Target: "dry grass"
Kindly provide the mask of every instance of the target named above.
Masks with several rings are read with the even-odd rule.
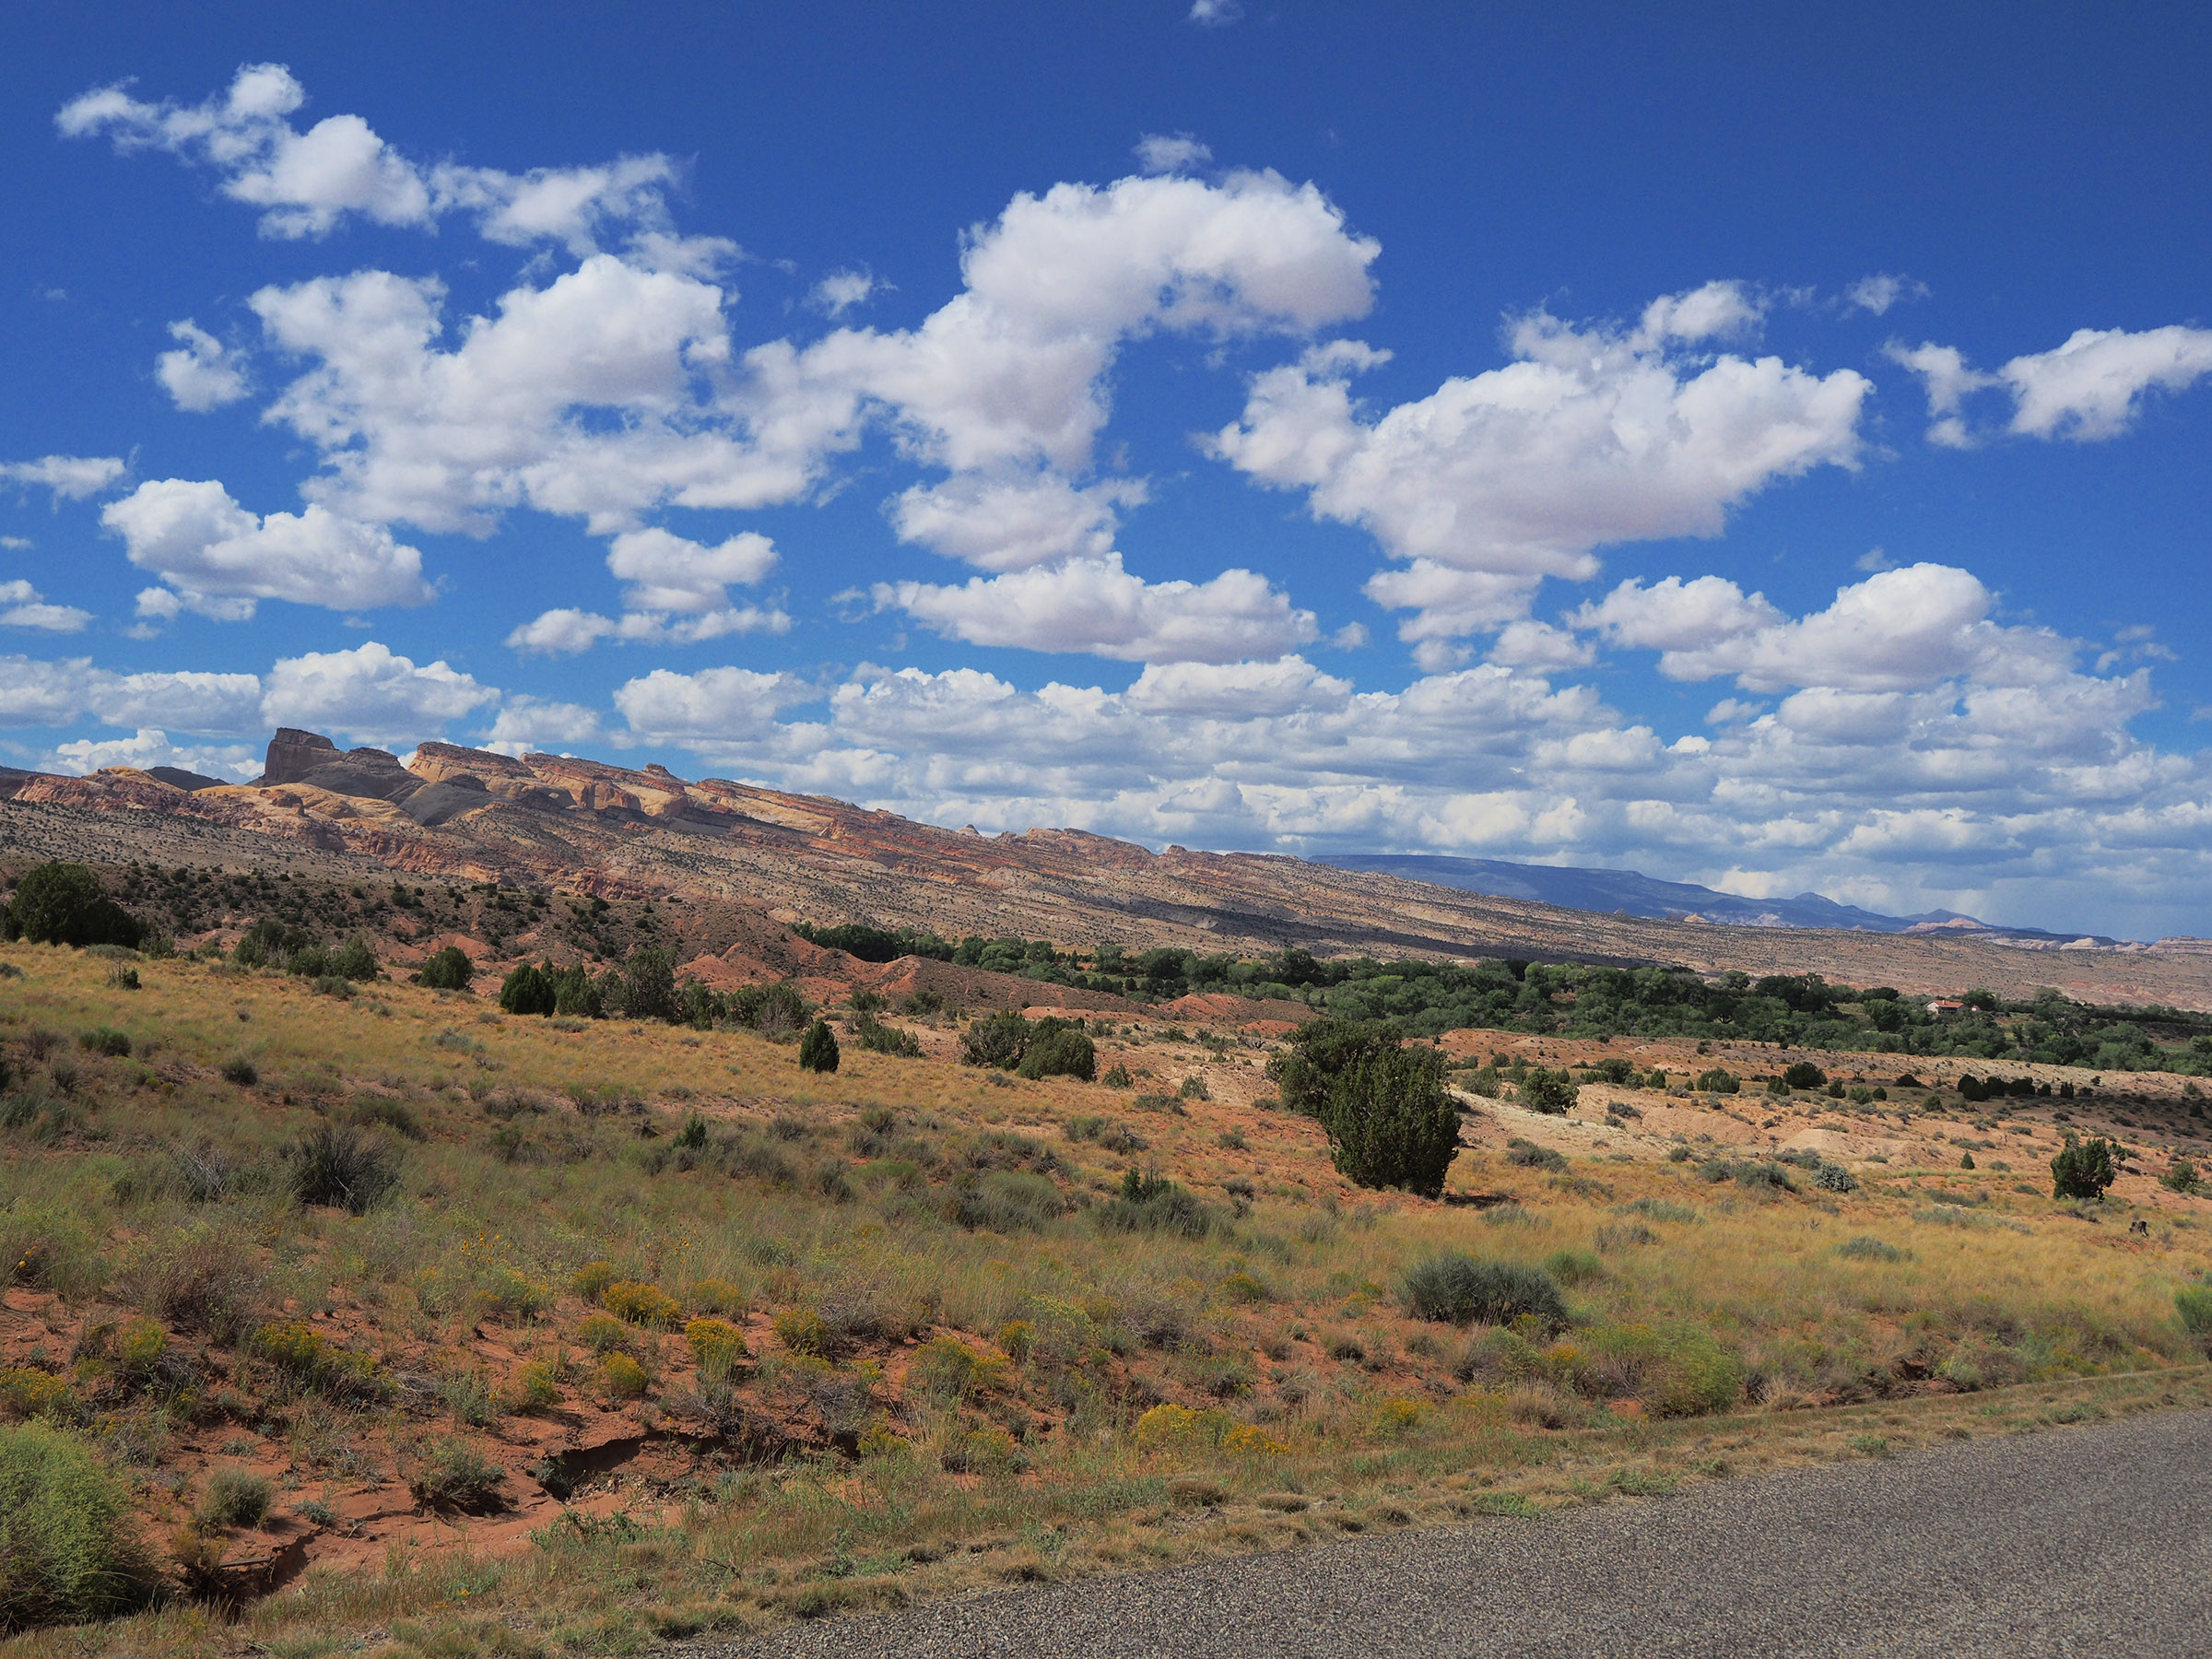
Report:
[[[263,1532],[227,1540],[234,1565],[304,1537],[308,1573],[228,1625],[189,1602],[67,1638],[73,1652],[319,1651],[369,1634],[399,1653],[594,1651],[1005,1582],[1060,1578],[1387,1527],[1653,1491],[1677,1480],[2197,1401],[2208,1382],[2171,1298],[2211,1261],[2191,1200],[2168,1202],[2148,1239],[2129,1239],[2124,1200],[2091,1222],[2015,1188],[2015,1175],[1859,1164],[1860,1192],[1772,1194],[1665,1160],[1670,1138],[1557,1125],[1565,1174],[1513,1167],[1501,1143],[1530,1126],[1503,1107],[1473,1123],[1481,1147],[1462,1156],[1443,1206],[1346,1189],[1312,1124],[1258,1109],[1260,1050],[1122,1032],[1100,1054],[1139,1074],[1130,1092],[1060,1080],[1006,1085],[945,1061],[846,1053],[835,1076],[800,1073],[791,1049],[747,1034],[500,1018],[477,1000],[384,984],[344,1004],[288,980],[149,961],[134,994],[72,952],[4,950],[27,977],[0,982],[0,1043],[67,1108],[0,1135],[0,1243],[28,1263],[0,1312],[0,1363],[64,1379],[72,1419],[125,1472],[156,1540],[181,1524],[218,1467],[269,1477],[277,1499]],[[1574,1315],[1566,1331],[1465,1332],[1406,1318],[1394,1289],[1407,1265],[1446,1249],[1555,1266]],[[400,1162],[399,1192],[362,1216],[295,1205],[281,1153],[309,1127],[334,1123],[378,1138]],[[1101,1227],[1129,1168],[1172,1177],[1211,1207],[1206,1236]],[[408,1497],[465,1452],[499,1475],[465,1511]],[[151,1315],[170,1333],[160,1374],[123,1360],[124,1323]],[[74,1034],[98,1025],[131,1035],[130,1058],[83,1056]],[[41,1028],[68,1035],[66,1088],[26,1038]],[[745,1352],[685,1338],[699,1313],[738,1331]],[[1212,1098],[1134,1107],[1202,1072]],[[241,1088],[219,1068],[243,1054],[259,1080]],[[1865,1236],[1900,1253],[1841,1251]]]

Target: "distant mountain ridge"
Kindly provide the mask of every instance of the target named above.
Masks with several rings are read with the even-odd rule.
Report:
[[[1998,926],[1956,912],[1937,910],[1904,918],[1875,912],[1808,891],[1789,899],[1749,899],[1693,884],[1659,880],[1633,871],[1542,865],[1441,854],[1340,854],[1316,857],[1313,862],[1352,871],[1391,875],[1495,897],[1528,900],[1569,909],[1666,920],[1700,919],[1728,925],[1853,930],[1894,934],[1937,932],[2055,941],[2088,937],[2106,946],[2117,942],[2105,936],[2053,934],[2040,929]]]

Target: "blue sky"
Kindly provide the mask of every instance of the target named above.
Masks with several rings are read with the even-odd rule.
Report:
[[[1155,843],[1310,851],[1434,851],[1623,866],[1727,887],[2128,934],[2212,933],[2203,589],[2212,373],[2205,298],[2207,27],[2198,16],[2014,10],[2003,33],[1901,7],[1794,22],[1754,9],[1200,6],[1114,6],[547,8],[16,6],[0,25],[8,192],[0,260],[0,758],[61,771],[171,762],[244,779],[276,723],[405,749],[426,738],[581,752],[818,792],[988,830],[1067,822]]]

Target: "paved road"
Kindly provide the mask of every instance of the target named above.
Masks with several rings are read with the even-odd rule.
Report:
[[[2034,1655],[2204,1655],[2212,1653],[2212,1412],[2160,1415],[2107,1426],[1964,1444],[1878,1461],[1703,1485],[1670,1497],[1532,1520],[1497,1520],[1036,1591],[995,1594],[896,1614],[799,1627],[727,1655],[899,1654],[901,1659],[1041,1655],[1346,1656],[1383,1654],[1601,1656],[1927,1655],[1942,1659]]]

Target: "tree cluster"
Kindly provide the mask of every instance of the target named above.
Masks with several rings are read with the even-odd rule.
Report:
[[[975,1020],[962,1035],[961,1056],[964,1064],[1012,1071],[1028,1079],[1065,1075],[1088,1082],[1096,1080],[1096,1046],[1080,1021],[1046,1017],[1032,1022],[1018,1011],[1007,1009]]]

